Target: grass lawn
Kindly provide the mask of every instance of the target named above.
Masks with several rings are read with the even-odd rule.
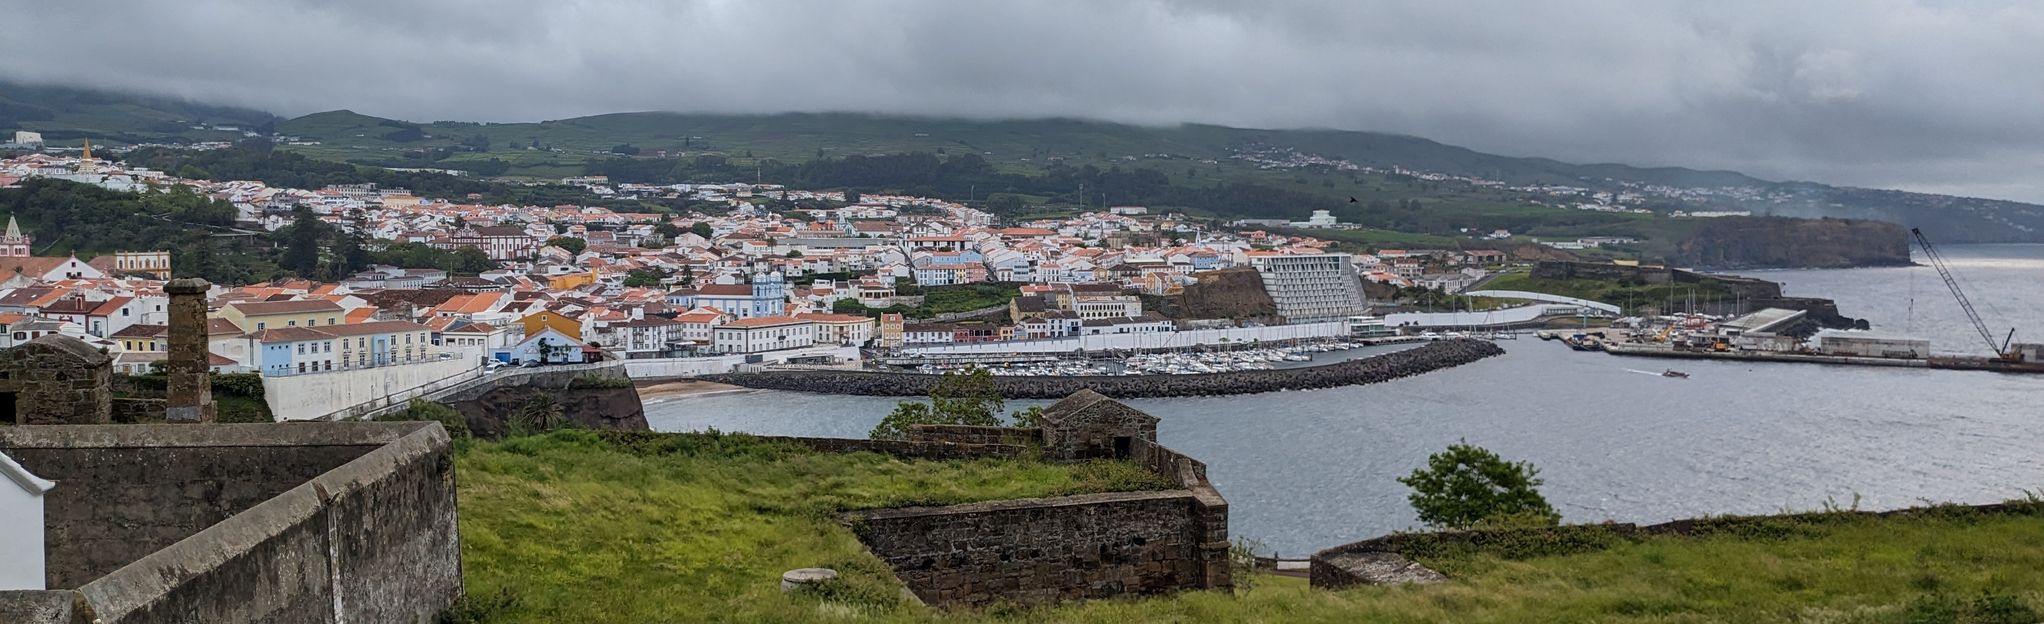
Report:
[[[1586,299],[1617,305],[1631,313],[1648,306],[1683,310],[1692,296],[1699,302],[1734,302],[1735,294],[1715,282],[1664,284],[1642,284],[1634,285],[1608,280],[1578,279],[1535,279],[1528,273],[1521,271],[1501,274],[1482,285],[1482,290],[1509,290],[1534,292]]]
[[[870,453],[832,454],[735,435],[688,434],[648,437],[627,445],[592,432],[566,432],[465,446],[457,460],[464,572],[478,622],[802,621],[815,617],[819,604],[785,598],[777,587],[780,573],[798,567],[828,567],[838,570],[845,581],[833,609],[907,617],[916,612],[899,604],[900,586],[886,566],[863,551],[853,534],[837,524],[836,514],[844,510],[1170,488],[1170,484],[1131,463],[1105,462],[1065,465],[1032,460],[904,461]]]
[[[2025,515],[1935,514],[1898,520],[1827,516],[1706,537],[1662,537],[1576,554],[1500,556],[1501,550],[1439,552],[1420,559],[1455,579],[1437,586],[1316,591],[1297,579],[1255,576],[1249,589],[1232,594],[1190,592],[1162,598],[1101,601],[1053,608],[950,614],[904,605],[891,574],[834,521],[836,510],[1156,487],[1147,474],[1124,464],[1050,465],[1032,461],[906,462],[870,454],[820,454],[740,436],[692,435],[649,437],[628,446],[585,431],[465,445],[458,460],[465,575],[472,603],[460,622],[946,622],[1012,621],[1117,624],[1156,622],[1829,622],[1841,623],[2034,622],[2044,601],[2044,505]],[[776,586],[780,571],[820,564],[845,574],[843,586],[825,598],[784,596]]]

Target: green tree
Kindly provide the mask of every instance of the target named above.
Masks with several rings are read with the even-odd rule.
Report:
[[[868,434],[872,439],[905,439],[911,426],[921,424],[999,426],[1004,403],[996,388],[990,370],[970,366],[966,371],[945,372],[930,391],[930,404],[903,401]]]
[[[802,258],[803,256],[802,251],[792,249],[785,254],[785,258]]]
[[[862,198],[861,194],[857,191],[848,189],[844,193],[845,201],[849,204],[856,204],[860,202]]]
[[[1024,210],[1025,204],[1021,196],[1007,193],[996,193],[989,197],[986,204],[989,211],[1000,215],[1016,215]]]
[[[511,414],[509,428],[512,435],[521,435],[560,428],[564,421],[564,408],[548,394],[544,392],[534,392],[518,409]]]
[[[455,251],[455,270],[464,273],[474,274],[496,269],[498,264],[488,256],[487,252],[475,246],[465,246]]]
[[[632,269],[622,283],[625,287],[640,288],[660,287],[665,276],[657,270],[640,268],[642,269]]]
[[[559,247],[567,251],[571,254],[578,255],[582,253],[587,247],[587,241],[581,238],[561,236],[558,236],[548,239],[546,245]]]
[[[853,298],[840,299],[833,303],[832,307],[832,311],[837,314],[860,315],[866,315],[868,308],[857,299]]]
[[[1014,423],[1010,426],[1025,428],[1038,428],[1043,425],[1042,418],[1044,409],[1040,406],[1032,406],[1026,409],[1015,411],[1010,415]]]
[[[290,230],[283,263],[286,268],[305,278],[314,278],[318,276],[321,243],[324,237],[325,224],[320,221],[309,208],[301,205],[293,210],[293,223],[289,226]]]
[[[610,151],[616,154],[637,156],[641,153],[641,149],[628,143],[624,143],[613,147]]]
[[[1559,517],[1537,489],[1543,483],[1536,468],[1528,462],[1509,462],[1492,451],[1463,442],[1451,445],[1443,452],[1430,455],[1426,466],[1397,481],[1413,489],[1408,499],[1422,522],[1437,528],[1466,529],[1479,526],[1530,525],[1550,526],[1558,523]]]
[[[706,222],[698,222],[690,226],[689,231],[707,240],[714,238],[714,230],[712,226]]]
[[[334,277],[339,278],[367,268],[371,263],[371,255],[367,248],[367,220],[364,212],[359,208],[350,213],[351,226],[347,232],[343,234],[340,244],[340,251],[336,254],[339,266]]]

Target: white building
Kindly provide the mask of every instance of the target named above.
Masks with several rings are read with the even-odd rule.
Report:
[[[1314,210],[1306,221],[1302,222],[1293,222],[1292,225],[1300,227],[1315,228],[1328,228],[1335,227],[1338,223],[1337,218],[1332,215],[1330,211],[1326,210]]]
[[[776,350],[809,347],[817,343],[817,322],[809,320],[785,316],[764,316],[732,321],[712,328],[712,349],[719,353],[757,353]]]
[[[44,140],[42,136],[39,132],[27,131],[15,131],[13,143],[24,146],[40,146],[44,144]]]
[[[874,338],[876,322],[873,318],[864,316],[824,313],[800,313],[795,316],[800,319],[816,322],[816,333],[815,342],[819,344],[831,344],[843,346],[864,346]]]
[[[1332,253],[1312,254],[1281,254],[1273,252],[1250,252],[1250,264],[1258,270],[1266,290],[1275,302],[1278,314],[1288,322],[1295,323],[1341,320],[1360,314],[1364,308],[1359,279],[1349,254]]]
[[[0,591],[15,590],[46,590],[44,496],[56,484],[32,474],[4,453],[0,453]]]

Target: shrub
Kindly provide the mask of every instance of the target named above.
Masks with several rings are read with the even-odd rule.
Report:
[[[584,374],[571,379],[568,386],[570,389],[627,388],[633,387],[633,382],[630,378],[620,375],[608,375]]]
[[[1552,526],[1558,522],[1559,517],[1537,489],[1541,484],[1537,468],[1526,462],[1508,462],[1490,450],[1459,442],[1428,458],[1428,465],[1397,481],[1414,489],[1409,499],[1422,522],[1437,528],[1467,529],[1483,524]]]
[[[217,393],[230,393],[246,397],[261,399],[266,396],[261,375],[254,373],[213,373],[210,377],[212,390]]]
[[[868,434],[873,439],[906,439],[909,429],[915,424],[938,424],[984,426],[999,426],[1001,422],[999,415],[1005,405],[994,385],[992,375],[988,370],[974,367],[962,372],[945,372],[930,392],[930,404],[902,402]]]
[[[414,398],[408,402],[405,410],[376,418],[377,421],[432,421],[441,423],[451,438],[462,439],[470,437],[470,431],[464,416],[458,410],[424,399]]]

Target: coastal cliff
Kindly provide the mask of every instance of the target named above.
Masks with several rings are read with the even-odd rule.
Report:
[[[1714,269],[1789,268],[1843,268],[1877,266],[1905,266],[1911,264],[1908,234],[1901,226],[1886,222],[1848,219],[1795,219],[1775,217],[1724,217],[1704,220],[1693,235],[1679,244],[1670,262],[1677,265]]]
[[[1256,270],[1247,267],[1199,272],[1193,275],[1196,281],[1186,286],[1181,294],[1164,298],[1158,312],[1170,318],[1183,319],[1276,320],[1277,314],[1275,302],[1265,290],[1262,279]]]

